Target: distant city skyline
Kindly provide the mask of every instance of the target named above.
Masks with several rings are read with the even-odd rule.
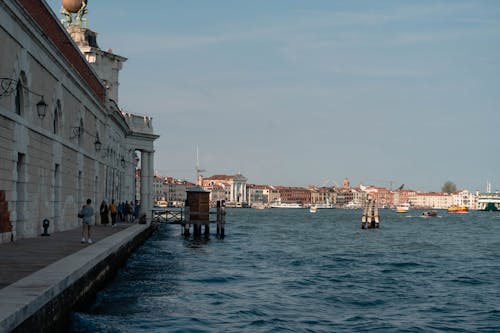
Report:
[[[452,181],[461,189],[484,191],[489,180],[494,190],[500,189],[500,153],[498,148],[500,115],[500,1],[356,1],[306,0],[274,1],[270,0],[160,1],[149,7],[140,2],[109,1],[89,2],[88,27],[98,32],[98,46],[128,58],[121,73],[120,106],[126,111],[153,115],[155,131],[162,136],[156,143],[155,167],[160,173],[182,179],[195,180],[196,150],[199,146],[200,166],[206,170],[205,175],[243,173],[252,183],[305,186],[320,185],[329,180],[339,183],[347,176],[353,185],[405,186],[416,190],[439,191],[446,181]],[[60,0],[48,1],[59,17]]]

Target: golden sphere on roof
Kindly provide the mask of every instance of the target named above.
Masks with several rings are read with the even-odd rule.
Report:
[[[82,4],[83,0],[62,0],[62,5],[64,9],[70,13],[76,13],[79,11],[82,6]]]

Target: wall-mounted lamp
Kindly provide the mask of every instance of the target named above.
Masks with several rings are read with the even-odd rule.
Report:
[[[43,96],[42,96],[40,101],[36,104],[37,113],[39,118],[42,119],[44,118],[46,114],[46,110],[48,105],[45,103],[44,98]]]
[[[11,95],[16,90],[18,83],[19,85],[19,80],[15,80],[10,78],[0,78],[0,98]],[[28,92],[41,98],[39,102],[36,105],[37,114],[40,119],[43,119],[46,114],[47,105],[48,106],[44,100],[44,96],[32,91],[23,85],[21,84],[22,89]]]

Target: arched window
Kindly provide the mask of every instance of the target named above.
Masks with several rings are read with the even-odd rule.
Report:
[[[15,104],[15,113],[22,116],[24,112],[25,96],[25,94],[26,76],[24,72],[21,72],[18,80],[16,85]]]
[[[59,131],[61,115],[61,104],[60,100],[57,100],[55,110],[54,108],[53,121],[53,133],[58,135]]]

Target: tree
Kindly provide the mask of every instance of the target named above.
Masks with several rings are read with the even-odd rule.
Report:
[[[452,182],[451,181],[446,181],[442,187],[442,192],[450,194],[451,193],[456,191],[457,189],[456,185]]]

